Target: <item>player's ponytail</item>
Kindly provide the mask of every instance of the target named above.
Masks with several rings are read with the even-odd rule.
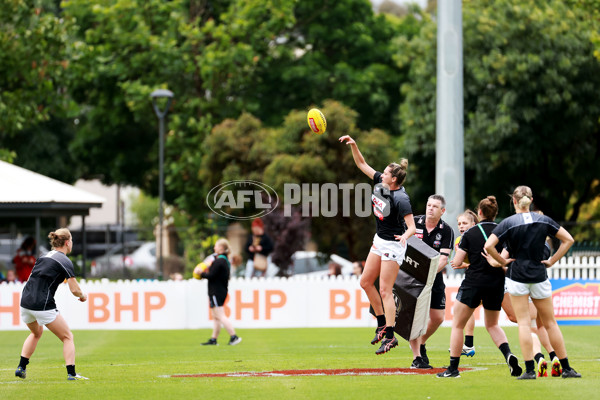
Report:
[[[517,204],[519,208],[523,209],[528,210],[532,202],[533,198],[531,189],[527,186],[519,186],[514,190],[513,194],[513,198]]]
[[[61,228],[57,230],[49,233],[48,237],[50,240],[51,247],[54,249],[64,247],[67,241],[71,239],[71,235],[70,231],[66,228]]]
[[[399,163],[392,163],[387,166],[390,168],[391,176],[396,178],[396,181],[399,186],[402,186],[406,178],[407,171],[408,165],[408,159],[402,158]]]

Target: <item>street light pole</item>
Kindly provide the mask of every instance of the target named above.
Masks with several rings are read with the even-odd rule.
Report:
[[[165,131],[164,122],[173,98],[173,94],[171,91],[164,89],[159,89],[152,92],[151,95],[153,107],[156,114],[159,119],[159,234],[158,256],[159,266],[159,276],[162,280],[164,276],[163,263],[163,212],[164,190],[164,129]],[[167,99],[165,107],[162,111],[156,102],[161,98],[165,98]]]

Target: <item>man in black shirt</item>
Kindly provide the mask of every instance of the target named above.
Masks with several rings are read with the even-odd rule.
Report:
[[[426,213],[425,215],[415,216],[416,231],[415,235],[432,248],[440,253],[439,263],[436,277],[432,289],[432,293],[430,311],[430,317],[426,333],[422,336],[409,342],[413,353],[414,360],[410,368],[428,369],[432,368],[426,353],[425,343],[428,338],[436,331],[443,321],[445,316],[445,286],[442,272],[445,268],[447,264],[454,240],[454,234],[452,228],[444,221],[441,218],[445,211],[446,202],[443,196],[435,194],[428,198]]]

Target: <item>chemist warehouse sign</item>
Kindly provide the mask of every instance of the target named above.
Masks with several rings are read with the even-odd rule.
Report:
[[[553,291],[553,303],[556,319],[560,324],[579,325],[596,325],[600,324],[600,281],[551,280]]]

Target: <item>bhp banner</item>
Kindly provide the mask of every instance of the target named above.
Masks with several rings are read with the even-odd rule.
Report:
[[[375,327],[376,320],[369,312],[369,303],[356,278],[350,277],[331,279],[316,277],[296,277],[289,279],[234,279],[230,281],[229,295],[225,307],[227,314],[238,328],[332,327]],[[81,282],[81,286],[89,297],[87,303],[81,303],[70,293],[66,284],[61,285],[56,294],[57,307],[72,329],[190,329],[211,328],[206,281],[202,280],[176,281],[111,282],[105,281]],[[555,312],[560,323],[577,324],[600,324],[600,281],[554,280],[553,284]],[[23,284],[0,284],[0,330],[27,330],[26,326],[21,322],[19,303]],[[446,292],[447,302],[445,327],[451,325],[453,306],[460,281],[448,280]],[[483,326],[483,313],[476,310],[476,325]],[[500,323],[504,325],[513,325],[502,312]]]

